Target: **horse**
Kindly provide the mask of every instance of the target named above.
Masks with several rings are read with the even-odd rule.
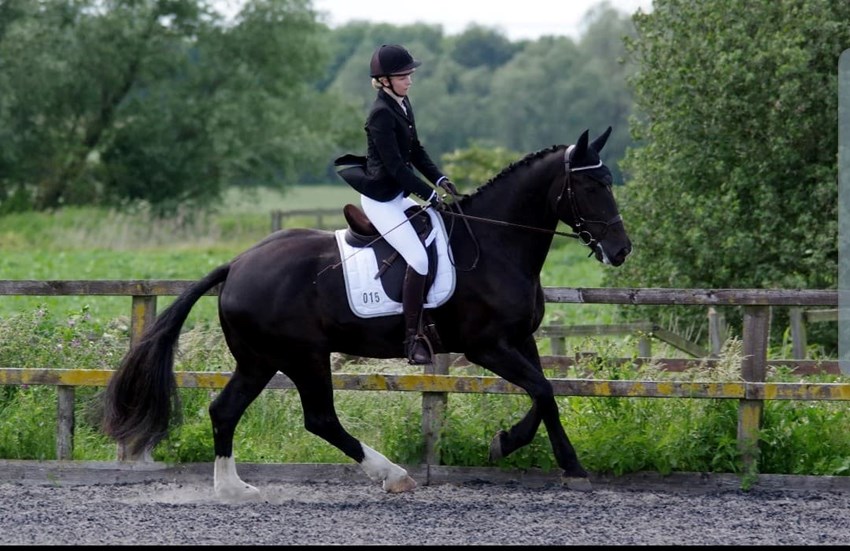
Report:
[[[241,416],[279,370],[291,380],[300,396],[305,429],[333,445],[362,467],[369,479],[390,493],[413,491],[417,484],[404,469],[353,436],[342,426],[335,410],[331,371],[332,352],[368,358],[405,358],[403,318],[398,314],[364,318],[354,314],[348,305],[344,279],[336,267],[344,261],[332,230],[297,228],[276,231],[187,287],[154,321],[124,357],[103,392],[103,431],[133,455],[148,451],[167,436],[172,415],[179,406],[173,364],[181,328],[196,301],[219,284],[218,312],[221,329],[236,365],[230,379],[209,406],[214,442],[214,492],[221,499],[256,498],[260,490],[239,478],[233,453],[233,437]],[[590,143],[586,129],[574,145],[555,145],[530,154],[502,169],[496,176],[469,194],[458,195],[437,212],[452,231],[447,231],[456,278],[450,298],[427,313],[439,335],[440,351],[456,353],[525,390],[532,402],[529,410],[515,426],[497,432],[490,445],[490,461],[497,461],[531,442],[541,422],[545,427],[566,488],[589,491],[590,481],[559,419],[559,411],[550,382],[544,375],[534,335],[544,316],[545,299],[539,276],[561,220],[598,261],[619,267],[633,249],[614,197],[611,172],[598,156],[611,132],[610,127]]]

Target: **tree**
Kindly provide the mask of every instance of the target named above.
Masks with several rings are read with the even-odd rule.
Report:
[[[652,13],[635,15],[637,37],[627,43],[638,68],[633,83],[639,116],[633,120],[633,138],[643,146],[629,150],[624,164],[633,175],[620,202],[637,253],[622,268],[608,273],[607,283],[614,286],[721,288],[835,288],[837,281],[837,62],[840,51],[850,45],[850,3],[827,0],[779,0],[761,3],[744,0],[655,0]],[[683,309],[674,315],[697,315],[693,310]]]
[[[623,180],[618,163],[630,142],[627,132],[632,100],[625,81],[633,69],[631,64],[625,62],[624,38],[635,33],[629,17],[603,4],[585,16],[587,29],[579,42],[563,37],[545,37],[529,43],[493,76],[490,114],[492,118],[493,134],[500,139],[499,144],[511,149],[528,152],[562,142],[586,129],[599,134],[610,125],[615,130],[603,155],[618,183]]]
[[[241,13],[228,22],[213,10],[210,0],[0,0],[0,213],[31,208],[49,209],[71,204],[127,205],[145,201],[161,213],[215,204],[224,189],[231,186],[265,186],[282,189],[294,182],[338,181],[329,162],[344,151],[365,150],[363,120],[376,92],[369,86],[368,63],[374,49],[382,43],[402,43],[422,62],[413,92],[421,138],[434,158],[459,149],[489,147],[528,152],[560,143],[584,129],[615,127],[605,159],[615,172],[627,144],[626,121],[632,103],[624,81],[630,67],[619,62],[623,35],[631,33],[632,22],[605,4],[587,15],[585,35],[578,44],[566,37],[510,42],[497,32],[475,26],[456,36],[445,36],[440,25],[417,24],[401,26],[355,22],[332,30],[317,21],[309,0],[245,0]]]
[[[500,32],[477,25],[470,25],[462,33],[453,39],[453,45],[448,56],[455,62],[461,66],[468,69],[479,67],[485,67],[495,69],[510,60],[519,48]]]
[[[12,168],[0,177],[0,210],[31,207],[41,209],[84,203],[118,204],[145,200],[164,213],[179,206],[210,205],[228,185],[262,185],[279,188],[294,182],[306,168],[323,169],[328,150],[351,133],[332,115],[333,97],[316,93],[311,84],[322,72],[326,58],[323,43],[327,29],[317,23],[305,0],[249,0],[233,23],[226,23],[201,0],[45,0],[2,6],[0,28],[0,91],[0,127],[6,128],[0,165]]]

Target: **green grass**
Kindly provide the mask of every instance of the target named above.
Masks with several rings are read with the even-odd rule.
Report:
[[[347,203],[353,203],[359,205],[359,195],[349,185],[313,185],[309,186],[297,186],[288,190],[284,193],[263,188],[245,191],[232,189],[225,194],[225,206],[221,209],[230,214],[257,214],[259,205],[266,211],[277,210],[330,209],[337,207],[341,208]]]

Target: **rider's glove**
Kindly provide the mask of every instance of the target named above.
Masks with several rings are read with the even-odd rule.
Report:
[[[455,185],[447,178],[443,178],[439,183],[439,187],[443,188],[446,191],[452,196],[456,196],[460,194],[459,193]]]

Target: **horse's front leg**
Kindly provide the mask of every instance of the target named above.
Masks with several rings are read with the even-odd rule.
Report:
[[[491,442],[489,453],[491,463],[509,455],[515,451],[531,443],[539,427],[541,417],[536,406],[536,401],[532,400],[531,408],[522,419],[507,431],[501,430],[496,434]],[[517,349],[528,361],[533,366],[541,366],[537,349],[536,342],[532,338]]]
[[[546,427],[556,460],[563,471],[563,481],[569,488],[579,490],[590,490],[590,485],[587,472],[582,466],[561,422],[551,383],[545,378],[533,338],[529,337],[520,347],[514,347],[502,342],[479,348],[474,351],[467,351],[466,355],[469,360],[489,370],[525,390],[532,399],[532,407],[522,420],[507,431],[499,431],[491,445],[490,450],[491,458],[497,459],[505,456],[530,442],[542,419]]]

